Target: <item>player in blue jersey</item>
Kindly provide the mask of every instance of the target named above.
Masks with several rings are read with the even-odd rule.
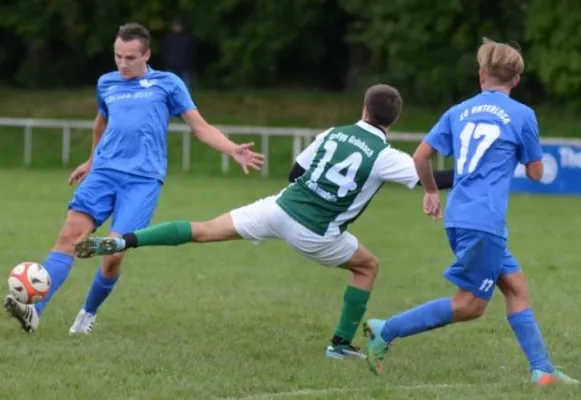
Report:
[[[439,193],[432,176],[430,159],[435,150],[446,156],[453,155],[455,162],[455,175],[454,184],[448,197],[444,220],[447,237],[456,259],[444,273],[445,277],[459,289],[454,296],[437,299],[385,320],[372,319],[366,322],[363,330],[368,337],[368,365],[375,374],[382,371],[385,354],[395,339],[411,336],[456,322],[474,320],[483,314],[497,285],[505,297],[508,321],[528,360],[533,382],[539,385],[559,382],[568,383],[580,383],[556,369],[549,358],[543,338],[530,307],[527,281],[518,263],[507,249],[506,217],[511,181],[518,163],[525,165],[527,174],[532,180],[539,180],[543,173],[542,154],[536,117],[533,110],[509,97],[510,92],[518,83],[524,68],[523,58],[517,50],[508,45],[485,40],[477,55],[482,93],[449,109],[427,135],[414,154],[417,172],[425,191],[424,212],[436,220],[441,217]]]
[[[112,217],[111,230],[113,236],[149,225],[156,207],[167,169],[167,133],[170,115],[181,117],[192,130],[198,139],[213,149],[229,155],[248,173],[248,168],[259,169],[263,162],[263,155],[251,152],[252,144],[235,144],[202,117],[182,81],[172,73],[153,70],[147,64],[150,57],[150,35],[147,29],[137,24],[126,24],[119,29],[114,45],[114,56],[118,70],[100,76],[97,86],[98,113],[93,126],[93,150],[89,160],[77,168],[70,176],[69,183],[81,182],[69,204],[66,220],[54,247],[43,263],[49,274],[52,282],[50,293],[44,300],[34,305],[21,304],[10,295],[5,298],[5,307],[27,332],[34,332],[39,324],[40,316],[52,297],[67,278],[74,260],[74,245]],[[104,257],[90,288],[85,302],[69,332],[73,334],[85,334],[90,332],[99,307],[111,292],[119,277],[123,253]]]

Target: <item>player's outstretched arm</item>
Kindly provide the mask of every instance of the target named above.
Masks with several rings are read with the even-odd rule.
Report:
[[[439,190],[449,189],[453,186],[454,176],[454,169],[447,169],[445,170],[437,170],[433,171],[434,179]],[[288,176],[288,182],[293,183],[305,173],[305,169],[297,162],[295,162]],[[416,186],[422,187],[420,180],[418,181]]]
[[[228,139],[219,129],[208,123],[201,115],[197,109],[193,109],[183,113],[181,117],[192,130],[197,139],[215,150],[230,156],[240,165],[245,173],[248,174],[248,168],[259,170],[264,162],[264,155],[250,150],[255,143],[237,144]]]

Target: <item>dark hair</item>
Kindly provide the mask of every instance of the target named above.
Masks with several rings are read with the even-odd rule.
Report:
[[[150,47],[151,37],[150,33],[147,28],[137,23],[128,23],[121,26],[117,34],[117,38],[125,42],[134,40],[138,40],[141,42],[143,51],[147,51]]]
[[[365,94],[364,101],[364,106],[366,107],[368,116],[368,122],[372,124],[383,126],[390,126],[396,121],[401,111],[403,100],[398,90],[388,85],[382,84],[377,84],[368,88]]]

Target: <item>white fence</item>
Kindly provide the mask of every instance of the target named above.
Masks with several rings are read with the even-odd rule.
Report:
[[[0,126],[23,128],[24,140],[24,164],[28,166],[32,163],[33,154],[32,153],[33,129],[39,130],[43,128],[62,129],[62,145],[61,156],[63,165],[68,165],[70,159],[71,145],[71,130],[91,130],[93,121],[38,119],[6,118],[0,117]],[[313,139],[321,130],[301,128],[285,128],[242,126],[216,126],[228,135],[257,135],[261,136],[260,150],[266,157],[265,164],[262,170],[263,176],[268,176],[270,138],[275,137],[293,137],[292,147],[293,159],[288,161],[291,165],[295,158]],[[169,133],[182,133],[182,168],[185,172],[191,169],[191,131],[186,124],[170,124]],[[390,134],[390,138],[395,141],[420,142],[424,134],[395,132]],[[223,155],[221,161],[221,168],[223,173],[227,173],[229,169],[229,157]],[[443,166],[443,158],[437,162]]]
[[[93,121],[39,119],[5,118],[0,117],[0,126],[23,128],[24,140],[24,152],[23,156],[24,164],[28,166],[32,163],[33,153],[32,155],[33,128],[62,129],[62,148],[61,153],[63,165],[68,165],[70,159],[71,145],[71,130],[91,130]],[[289,161],[291,165],[295,158],[305,146],[309,144],[321,130],[302,128],[280,128],[245,126],[217,126],[228,135],[252,134],[261,136],[260,150],[266,157],[265,164],[262,170],[263,177],[268,175],[270,137],[293,137],[292,149],[293,159]],[[170,133],[182,133],[182,168],[185,172],[191,169],[191,132],[186,124],[170,124],[169,129]],[[393,141],[420,142],[423,138],[425,133],[391,132],[388,137]],[[568,145],[581,145],[581,139],[543,139],[543,143],[550,143]],[[229,169],[229,158],[223,154],[221,161],[221,168],[223,173],[227,173]],[[444,158],[438,153],[437,164],[439,169],[443,168]]]

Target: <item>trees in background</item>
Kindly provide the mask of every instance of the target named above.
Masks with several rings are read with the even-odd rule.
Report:
[[[363,87],[370,82],[383,81],[397,86],[409,100],[428,105],[454,101],[477,90],[475,52],[483,35],[495,40],[516,42],[524,52],[527,70],[518,96],[531,102],[550,100],[578,108],[581,95],[581,6],[568,0],[507,0],[495,2],[484,0],[392,0],[388,2],[369,0],[150,0],[86,0],[6,0],[0,8],[0,76],[4,84],[14,84],[26,87],[56,87],[93,84],[99,74],[112,68],[112,42],[119,24],[130,21],[139,22],[149,27],[154,37],[152,66],[162,68],[159,57],[161,41],[173,17],[180,17],[188,22],[199,41],[198,79],[205,87],[301,87],[340,90]]]

